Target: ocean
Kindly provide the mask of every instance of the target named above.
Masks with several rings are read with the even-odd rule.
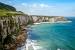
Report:
[[[28,33],[28,37],[26,45],[26,50],[75,50],[75,17],[70,17],[68,18],[67,16],[68,19],[72,21],[73,22],[67,23],[45,23],[44,25],[44,23],[36,25],[33,25],[29,28],[31,28]]]

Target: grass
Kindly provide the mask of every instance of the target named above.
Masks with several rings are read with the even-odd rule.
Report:
[[[23,15],[23,13],[16,11],[10,11],[4,10],[0,10],[0,16],[7,16],[18,15]]]

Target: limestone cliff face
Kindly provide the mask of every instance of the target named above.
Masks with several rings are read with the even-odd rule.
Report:
[[[66,21],[67,19],[61,16],[41,16],[35,15],[31,15],[33,19],[34,24],[35,23],[38,22],[36,23],[43,22],[55,22],[62,21]]]
[[[18,45],[24,41],[25,41],[27,35],[26,34],[25,30],[23,31],[24,28],[29,24],[31,24],[29,23],[31,21],[32,24],[32,17],[30,17],[27,15],[25,13],[24,15],[11,15],[11,16],[0,16],[0,49],[9,49],[10,47],[13,46],[14,43],[14,47],[16,44]],[[22,38],[20,39],[20,38]],[[19,41],[21,41],[19,42]],[[15,44],[15,43],[17,43]],[[22,35],[23,35],[23,36]],[[22,36],[22,37],[21,37]],[[18,42],[17,41],[18,41]],[[11,45],[12,44],[12,45]]]

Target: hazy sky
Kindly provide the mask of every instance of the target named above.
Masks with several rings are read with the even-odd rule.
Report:
[[[57,16],[75,16],[75,0],[0,0],[0,2],[1,2],[14,6],[17,10],[22,11],[25,13],[35,15],[44,15]]]

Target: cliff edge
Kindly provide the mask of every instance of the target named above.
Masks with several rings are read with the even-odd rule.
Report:
[[[24,14],[24,13],[20,11],[15,11],[17,10],[13,7],[12,6],[1,3],[0,4],[0,50],[16,50],[16,48],[22,46],[22,43],[25,43],[27,36],[27,30],[25,29],[28,24],[32,23],[32,17],[30,17],[26,14]],[[30,21],[31,21],[31,22],[30,23]]]

